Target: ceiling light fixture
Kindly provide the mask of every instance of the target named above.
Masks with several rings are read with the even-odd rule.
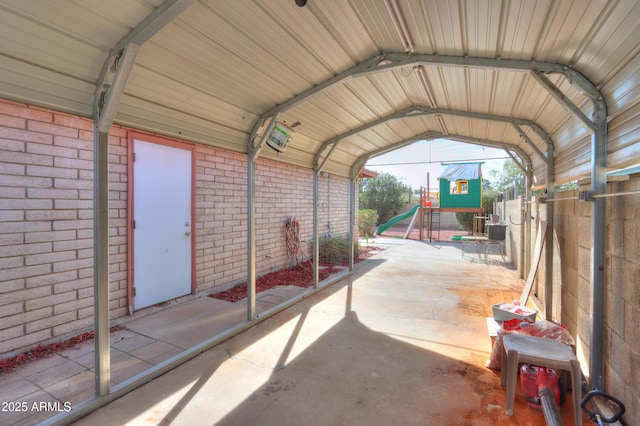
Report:
[[[287,148],[293,138],[295,134],[292,129],[283,123],[277,122],[274,126],[272,131],[266,141],[266,144],[273,149],[279,152],[284,152]]]
[[[405,52],[414,53],[414,46],[407,26],[399,7],[397,0],[384,0],[385,7],[404,48]]]

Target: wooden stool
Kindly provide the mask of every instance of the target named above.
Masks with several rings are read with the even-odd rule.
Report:
[[[501,385],[506,387],[506,411],[507,415],[513,416],[513,409],[518,371],[518,364],[527,363],[539,366],[569,371],[571,373],[575,423],[578,426],[582,426],[581,399],[581,371],[579,363],[574,353],[570,347],[560,342],[550,339],[525,335],[511,334],[505,334],[502,339],[506,355],[502,357],[501,366]]]

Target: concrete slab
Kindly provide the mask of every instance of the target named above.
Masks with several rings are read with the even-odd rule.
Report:
[[[236,304],[207,297],[201,297],[188,302],[188,310],[183,306],[175,305],[170,308],[128,323],[126,325],[127,330],[153,340],[159,340],[184,350],[220,333],[233,326],[241,323],[246,320],[246,308]]]
[[[375,243],[388,249],[359,266],[352,276],[276,315],[78,421],[77,425],[150,424],[282,425],[405,424],[544,425],[543,413],[529,408],[520,393],[516,396],[515,416],[505,415],[505,395],[497,373],[484,367],[492,349],[485,318],[491,315],[491,303],[518,299],[523,284],[512,269],[498,265],[464,261],[456,244],[434,246],[415,241],[378,238]],[[573,422],[570,403],[561,408],[566,425]]]
[[[373,244],[387,249],[357,266],[353,275],[259,324],[79,421],[79,425],[146,424],[197,424],[260,425],[303,424],[325,425],[346,424],[411,424],[536,425],[544,423],[542,413],[530,409],[518,392],[514,418],[504,414],[505,391],[499,384],[499,374],[484,367],[492,349],[486,325],[492,304],[518,299],[523,285],[513,269],[500,263],[472,262],[461,257],[460,243],[428,243],[379,237]],[[246,319],[246,302],[231,303],[204,297],[190,300],[127,322],[125,328],[111,333],[111,383],[119,383]],[[93,397],[93,341],[88,341],[0,376],[1,401],[23,401],[29,405],[27,412],[0,412],[0,424],[36,424],[56,413],[34,410],[32,403],[79,403]],[[285,285],[260,294],[256,310],[268,309],[305,290]],[[561,408],[566,425],[573,423],[571,406]]]

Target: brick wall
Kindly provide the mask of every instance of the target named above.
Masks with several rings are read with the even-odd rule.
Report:
[[[60,337],[91,326],[93,322],[93,171],[93,126],[90,120],[9,102],[1,101],[0,107],[0,271],[0,354]],[[124,130],[115,128],[110,138],[110,228],[111,308],[115,317],[125,313],[118,298],[126,291],[126,137]]]
[[[226,282],[230,282],[242,278],[234,275],[234,269],[238,267],[239,262],[246,261],[246,231],[240,228],[241,223],[246,222],[246,180],[242,179],[243,171],[246,175],[246,161],[244,156],[217,149],[197,146],[196,151],[196,220],[195,224],[196,248],[196,284],[198,289],[209,289]],[[230,250],[226,250],[225,245],[229,245]]]
[[[197,146],[196,153],[196,279],[199,292],[217,287],[223,289],[246,280],[247,246],[247,185],[246,181],[247,165],[246,156],[211,147]],[[313,204],[312,171],[288,164],[259,158],[256,163],[256,269],[259,274],[288,265],[293,261],[287,257],[285,244],[284,225],[286,219],[291,216],[299,222],[301,241],[312,241]],[[310,253],[310,245],[303,245]]]
[[[0,355],[7,356],[40,343],[59,340],[93,327],[93,125],[91,120],[6,101],[0,101]],[[196,145],[195,230],[196,285],[198,293],[223,290],[247,279],[247,160],[245,155],[211,147]],[[311,170],[267,159],[258,159],[256,165],[256,270],[259,275],[291,264],[285,249],[284,222],[287,217],[295,217],[299,222],[301,240],[310,242],[312,238],[313,204],[313,176]],[[127,160],[127,130],[114,125],[109,137],[109,266],[111,319],[128,316],[127,285]],[[348,228],[348,179],[332,176],[321,178],[321,224],[330,222],[333,235],[346,235]],[[310,254],[311,244],[302,243],[302,247]]]
[[[334,175],[326,174],[328,175],[320,174],[318,181],[318,232],[321,237],[329,235],[333,237],[347,237],[349,229],[349,180],[345,178],[340,178]],[[354,228],[354,232],[357,232],[357,224]]]

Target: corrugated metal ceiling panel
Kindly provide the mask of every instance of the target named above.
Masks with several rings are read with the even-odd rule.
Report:
[[[637,125],[640,121],[640,104],[635,104],[634,107],[628,110],[609,125],[609,147],[611,151],[617,151],[628,147],[636,143],[640,138],[640,129]]]
[[[214,43],[218,44],[232,56],[236,56],[247,68],[264,74],[294,94],[329,78],[334,70],[330,68],[331,64],[327,58],[336,59],[336,53],[320,55],[304,42],[310,37],[305,35],[305,29],[314,28],[311,38],[329,38],[324,31],[320,35],[316,31],[322,31],[322,27],[306,20],[307,15],[291,7],[284,7],[283,1],[271,3],[270,7],[244,2],[226,2],[206,1],[193,6],[178,18],[178,22]],[[339,68],[350,66],[354,63],[348,61],[338,64]],[[297,16],[296,22],[290,17],[294,11]],[[232,70],[234,64],[228,64]]]
[[[95,85],[88,82],[80,81],[75,78],[49,70],[44,70],[40,67],[26,62],[8,57],[3,57],[0,63],[0,97],[27,103],[52,109],[86,116],[90,116],[92,111],[92,101]]]
[[[607,83],[603,89],[609,110],[609,115],[614,117],[624,112],[625,108],[637,105],[640,101],[640,79],[637,77],[640,76],[640,54],[628,59],[626,66]]]
[[[184,113],[161,105],[125,95],[119,110],[119,123],[130,127],[175,137],[228,149],[239,152],[246,150],[246,133],[232,128],[218,124],[209,120]]]
[[[293,0],[199,0],[142,46],[115,120],[121,124],[245,152],[248,137],[259,115],[378,54],[403,51],[403,45],[383,0],[313,0],[304,8],[295,7]],[[633,0],[582,1],[554,0],[462,0],[457,2],[398,0],[414,53],[559,62],[576,68],[600,87],[609,105],[611,137],[610,158],[612,167],[638,160],[616,152],[637,153],[639,140],[635,110],[640,99],[640,3]],[[526,72],[424,64],[427,93],[412,66],[350,80],[310,98],[283,113],[281,118],[289,124],[300,120],[294,145],[276,159],[311,167],[316,150],[327,140],[415,104],[533,120],[552,136],[557,151],[558,181],[589,169],[589,132]],[[0,6],[0,96],[87,116],[92,114],[93,95],[101,68],[113,46],[154,10],[163,0],[138,0],[86,1],[4,0]],[[430,130],[512,143],[531,155],[535,153],[510,125],[474,119],[445,116],[396,120],[343,140],[327,164],[328,169],[346,172],[357,157]],[[593,107],[563,76],[547,76],[589,116]],[[545,142],[525,128],[540,150],[545,151]],[[536,169],[536,176],[544,180],[544,173]]]
[[[128,85],[128,92],[131,97],[140,99],[141,98],[158,105],[172,105],[174,109],[190,115],[196,116],[213,121],[220,125],[232,127],[247,132],[251,129],[253,122],[259,117],[255,114],[231,104],[189,85],[166,77],[146,68],[138,67],[136,73],[132,75]],[[163,87],[163,90],[152,90],[157,87]]]

